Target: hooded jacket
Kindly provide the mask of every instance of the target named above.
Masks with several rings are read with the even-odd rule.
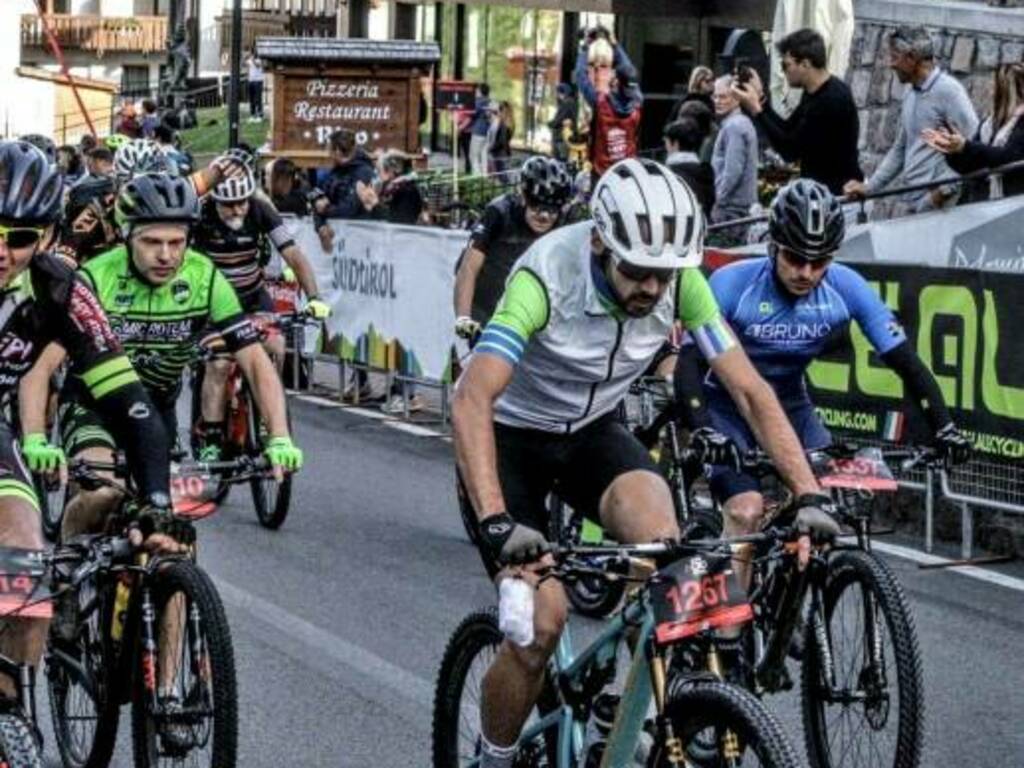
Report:
[[[323,189],[331,204],[325,214],[325,218],[355,219],[369,216],[357,194],[357,183],[371,184],[375,176],[375,169],[373,161],[361,148],[357,148],[352,158],[342,164],[334,166],[327,175]]]

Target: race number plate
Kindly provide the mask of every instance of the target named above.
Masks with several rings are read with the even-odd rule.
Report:
[[[213,500],[217,494],[219,486],[219,479],[208,473],[200,472],[185,465],[176,468],[171,477],[171,492],[174,515],[186,519],[199,519],[210,515],[217,510]]]
[[[723,554],[698,555],[678,561],[661,572],[659,581],[652,586],[651,592],[655,623],[655,638],[658,643],[666,644],[695,635],[703,631],[735,626],[752,620],[753,614],[746,592],[740,585],[732,568],[731,556]]]
[[[831,459],[825,466],[825,471],[819,474],[819,480],[822,486],[876,492],[894,492],[898,490],[898,485],[880,450],[872,447],[860,449],[853,457]]]
[[[52,618],[52,605],[50,593],[43,583],[45,575],[45,568],[41,558],[42,552],[15,548],[1,548],[0,553],[0,617]]]

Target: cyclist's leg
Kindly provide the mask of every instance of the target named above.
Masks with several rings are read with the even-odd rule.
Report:
[[[202,385],[201,400],[201,407],[203,423],[203,433],[209,437],[211,441],[218,435],[223,435],[226,407],[226,400],[225,391],[233,360],[228,356],[217,355],[207,362]]]
[[[6,422],[0,422],[0,545],[37,550],[44,548],[38,504],[29,474],[21,460],[12,430]],[[38,667],[46,641],[49,620],[42,618],[13,617],[0,620],[0,653],[18,662],[25,662]],[[16,690],[14,681],[0,673],[0,695],[13,696]]]
[[[61,402],[58,418],[63,447],[67,456],[71,458],[99,462],[113,462],[115,447],[114,440],[104,427],[98,415],[74,401]],[[66,542],[76,535],[102,531],[105,520],[120,501],[122,494],[114,488],[103,487],[93,490],[77,489],[64,510],[61,532],[61,541]],[[111,473],[96,473],[111,479]]]
[[[514,744],[541,691],[547,660],[555,649],[567,616],[567,601],[561,584],[547,580],[534,594],[534,643],[524,648],[507,641],[503,642],[494,661],[484,677],[481,689],[481,728],[488,745],[504,748]],[[552,488],[555,469],[554,444],[558,442],[558,436],[539,435],[534,432],[495,425],[499,476],[508,512],[518,521],[547,533],[546,499]],[[481,551],[487,573],[497,582],[507,573]]]
[[[615,539],[624,543],[639,543],[679,536],[670,489],[645,448],[614,415],[610,414],[572,436],[573,447],[565,482],[565,493],[568,502],[589,516],[596,517]]]

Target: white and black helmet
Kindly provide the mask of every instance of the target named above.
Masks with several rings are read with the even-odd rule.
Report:
[[[224,179],[214,187],[210,194],[213,200],[222,203],[231,203],[244,201],[252,197],[256,190],[255,178],[251,170],[246,166],[241,174]]]
[[[169,171],[169,166],[166,156],[156,143],[148,139],[134,139],[120,146],[116,151],[114,157],[114,169],[117,179],[122,183],[138,175],[146,173],[165,173]]]
[[[691,189],[664,165],[648,159],[627,159],[618,162],[606,171],[598,181],[590,201],[593,218],[601,238],[616,258],[635,266],[650,269],[676,269],[700,266],[702,261],[705,225],[701,208]]]

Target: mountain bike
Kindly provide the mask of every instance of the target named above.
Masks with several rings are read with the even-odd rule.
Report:
[[[236,763],[238,726],[236,680],[231,635],[222,603],[209,576],[186,554],[152,556],[125,548],[122,536],[102,534],[80,536],[60,548],[65,566],[54,575],[55,589],[67,593],[51,628],[46,655],[48,689],[57,747],[65,766],[91,768],[108,765],[114,748],[122,706],[131,702],[131,727],[135,766],[195,765],[232,766]],[[97,473],[121,471],[119,464],[76,461],[69,464],[70,479],[81,488],[116,487],[126,495],[121,508],[111,519],[110,531],[124,531],[130,519],[130,506],[139,502],[131,489]],[[194,540],[194,530],[189,522],[179,521],[179,541]]]
[[[543,576],[567,583],[584,576],[630,581],[636,588],[593,642],[576,653],[568,625],[551,660],[535,712],[519,738],[514,765],[518,768],[569,768],[585,764],[624,768],[635,765],[662,768],[681,765],[738,766],[797,766],[796,755],[775,718],[748,692],[722,679],[717,630],[750,622],[753,610],[732,575],[729,542],[712,541],[637,545],[559,548],[553,553],[555,563]],[[449,640],[442,662],[435,691],[432,740],[434,768],[472,768],[480,764],[481,741],[479,712],[481,680],[503,641],[494,609],[474,612],[464,619]],[[584,735],[599,703],[611,709],[610,724],[605,737],[588,745]],[[613,694],[619,652],[632,648],[628,671],[620,694]],[[657,558],[663,565],[656,571],[649,558]]]
[[[893,493],[898,489],[888,461],[901,461],[904,469],[940,461],[933,450],[925,448],[880,449],[841,445],[809,453],[809,460],[822,486],[831,490],[842,523],[852,532],[853,542],[841,541],[827,549],[817,548],[806,571],[798,571],[795,554],[781,546],[769,523],[767,538],[753,545],[750,598],[756,618],[745,638],[748,667],[741,675],[757,695],[790,689],[793,684],[785,665],[787,654],[801,658],[801,696],[806,746],[811,765],[817,768],[868,766],[875,768],[916,768],[920,762],[924,725],[924,700],[921,658],[913,615],[906,595],[889,566],[872,552],[871,502],[878,493]],[[749,469],[771,475],[776,472],[771,461],[758,453],[745,461]]]
[[[247,457],[254,460],[262,456],[269,436],[256,400],[237,363],[233,359],[225,389],[226,413],[224,439],[221,448],[221,457],[226,460]],[[271,473],[262,473],[249,478],[250,491],[259,523],[268,529],[277,529],[283,524],[290,510],[292,475],[287,473],[281,482],[277,482]],[[199,459],[202,384],[205,370],[205,359],[192,368],[193,457]],[[262,338],[285,331],[292,323],[304,320],[306,314],[300,313],[282,315],[271,313],[256,313],[249,316],[258,327]],[[221,487],[217,502],[223,502],[232,483],[225,482]],[[289,405],[286,398],[285,403],[287,422],[290,432],[292,427]]]

